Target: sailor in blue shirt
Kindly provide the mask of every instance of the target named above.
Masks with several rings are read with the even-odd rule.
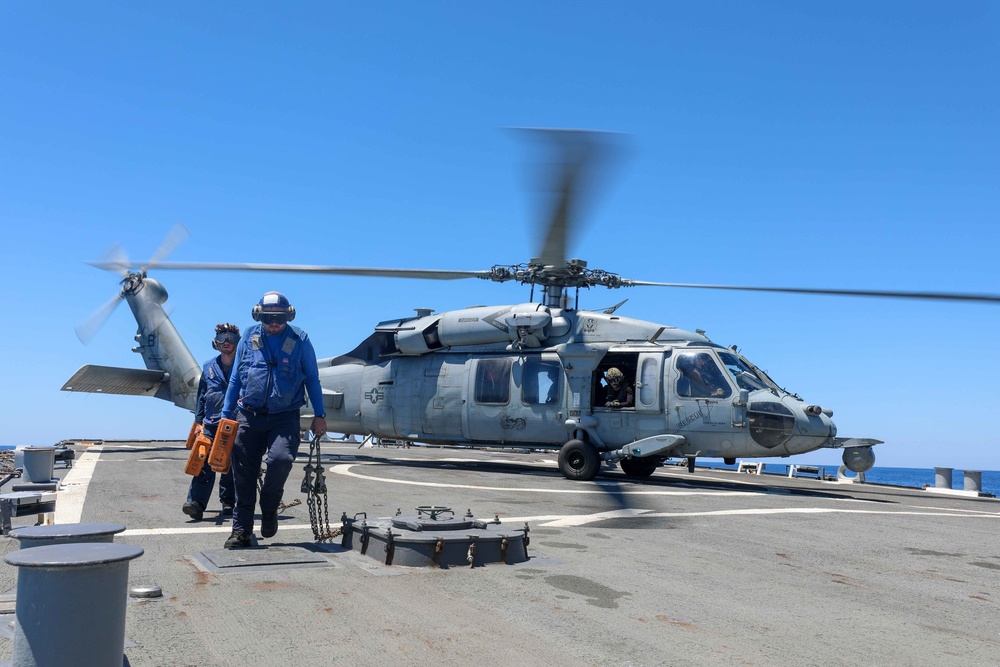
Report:
[[[208,438],[213,439],[220,418],[240,335],[239,329],[235,324],[223,323],[216,326],[212,347],[221,353],[204,364],[197,393],[196,428]],[[207,463],[202,468],[201,473],[192,479],[186,501],[181,510],[195,521],[200,521],[209,501],[215,481],[215,473]],[[222,507],[222,516],[231,516],[235,505],[235,493],[232,468],[222,475],[219,484],[219,496]]]
[[[327,430],[315,351],[305,332],[288,324],[295,317],[295,310],[283,294],[268,291],[252,310],[253,319],[258,322],[245,331],[236,351],[234,368],[222,410],[222,417],[238,420],[239,426],[232,454],[232,468],[235,476],[236,500],[232,532],[224,548],[250,547],[257,496],[257,484],[263,456],[267,467],[260,493],[261,535],[266,538],[276,535],[278,524],[277,514],[285,483],[290,472],[300,444],[299,408],[305,404],[306,390],[315,414],[311,426],[312,433],[319,435]]]

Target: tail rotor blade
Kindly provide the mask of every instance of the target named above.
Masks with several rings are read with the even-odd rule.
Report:
[[[122,300],[121,294],[118,294],[88,317],[83,323],[76,328],[76,333],[81,342],[87,344],[110,316],[118,305]]]
[[[129,261],[126,252],[118,243],[113,243],[103,254],[100,261],[91,264],[107,270],[116,271],[123,279],[128,272]]]

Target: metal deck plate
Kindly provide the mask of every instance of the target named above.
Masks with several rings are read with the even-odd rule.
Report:
[[[321,555],[300,547],[260,547],[245,549],[210,549],[197,553],[192,557],[210,570],[229,571],[247,570],[249,568],[271,569],[293,567],[328,567],[334,565]]]

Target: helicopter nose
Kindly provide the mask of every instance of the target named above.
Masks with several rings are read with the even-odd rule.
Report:
[[[800,404],[797,413],[796,424],[799,434],[810,439],[826,439],[836,435],[837,429],[832,419],[833,410],[825,409],[818,405],[804,405]]]

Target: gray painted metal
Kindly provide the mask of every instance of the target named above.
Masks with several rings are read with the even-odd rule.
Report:
[[[942,488],[951,489],[953,481],[953,468],[941,467],[935,467],[935,488]]]
[[[470,513],[461,518],[451,517],[432,519],[426,514],[415,514],[376,519],[369,523],[366,518],[359,521],[344,517],[342,546],[381,561],[388,565],[398,565],[412,567],[475,567],[494,563],[515,564],[527,561],[528,529],[526,524],[521,528],[503,526],[497,518],[488,522],[476,519]]]
[[[31,483],[47,483],[52,481],[54,476],[55,447],[23,447],[23,458],[25,475]]]
[[[278,547],[272,546],[267,548],[221,549],[205,550],[200,553],[215,567],[222,569],[242,568],[260,566],[315,564],[326,564],[327,560],[323,556],[299,547]]]
[[[16,667],[39,667],[51,665],[86,665],[96,667],[120,667],[123,663],[128,562],[144,554],[143,548],[130,545],[99,543],[63,544],[26,549],[7,554],[5,561],[18,568],[16,619],[12,663]]]
[[[9,536],[18,539],[21,549],[59,544],[97,542],[98,543],[110,543],[114,541],[114,535],[123,532],[126,528],[124,524],[110,523],[76,523],[74,524],[58,524],[22,527],[10,531]]]
[[[979,471],[972,471],[966,470],[964,473],[964,490],[979,493],[982,487],[981,478],[982,473]]]

